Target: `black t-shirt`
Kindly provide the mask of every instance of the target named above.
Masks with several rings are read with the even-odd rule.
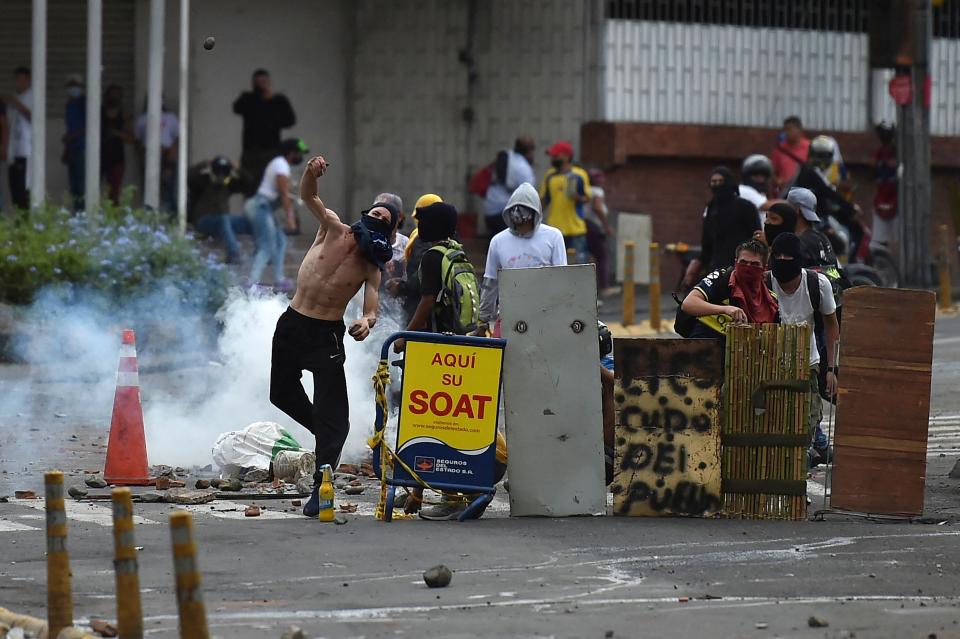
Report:
[[[815,229],[812,228],[798,235],[803,245],[805,253],[803,267],[807,268],[828,267],[835,267],[837,263],[837,259],[830,240],[824,235]]]
[[[737,197],[722,204],[712,201],[708,206],[703,220],[701,262],[704,269],[711,271],[733,265],[737,247],[742,243],[751,239],[755,231],[760,230],[760,222],[756,207],[745,199]]]
[[[443,287],[442,274],[442,264],[443,254],[439,251],[429,250],[424,253],[420,263],[420,277],[421,289],[420,291],[422,296],[429,295],[434,298],[439,294]]]
[[[282,94],[274,94],[271,99],[266,100],[251,92],[245,92],[238,97],[233,106],[233,111],[243,117],[243,126],[242,143],[244,149],[255,148],[274,149],[279,147],[281,130],[292,127],[296,122],[296,118],[289,100]]]
[[[723,306],[731,304],[730,297],[730,268],[725,268],[712,271],[697,284],[694,288],[702,293],[709,303]],[[724,334],[718,330],[730,320],[727,316],[708,316],[704,318],[699,318],[691,332],[689,338],[714,338],[725,339]]]

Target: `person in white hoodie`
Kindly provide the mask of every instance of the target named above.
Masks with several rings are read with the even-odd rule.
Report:
[[[498,317],[498,273],[501,269],[524,268],[567,265],[567,254],[562,234],[557,228],[544,224],[540,198],[536,188],[524,182],[511,195],[502,213],[507,228],[494,236],[489,246],[481,294],[480,321],[477,334],[485,334],[490,325],[495,323]],[[498,326],[493,334],[499,334]]]

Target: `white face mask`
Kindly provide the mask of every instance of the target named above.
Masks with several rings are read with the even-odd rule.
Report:
[[[82,88],[77,86],[68,87],[66,92],[69,97],[74,98],[82,96]]]

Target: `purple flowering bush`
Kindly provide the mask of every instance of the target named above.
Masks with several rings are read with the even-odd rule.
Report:
[[[231,276],[219,260],[190,235],[181,238],[164,218],[156,214],[127,207],[108,207],[94,216],[74,216],[64,209],[49,206],[29,212],[27,217],[12,218],[0,215],[0,302],[29,305],[41,289],[53,289],[65,296],[92,294],[106,303],[119,302],[148,295],[161,289],[196,308],[216,309],[224,301]]]

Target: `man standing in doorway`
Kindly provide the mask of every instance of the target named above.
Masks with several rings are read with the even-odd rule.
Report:
[[[69,188],[73,201],[73,208],[74,212],[82,210],[84,205],[85,183],[85,144],[86,122],[86,97],[84,93],[82,78],[78,75],[71,75],[68,79],[66,85],[66,93],[68,98],[65,108],[65,132],[62,139],[63,147],[62,160],[67,167],[69,180]]]
[[[11,199],[15,208],[28,209],[30,205],[29,181],[30,169],[29,165],[32,154],[32,122],[33,94],[31,86],[31,73],[29,68],[19,66],[14,72],[16,96],[2,96],[7,108],[10,127],[10,138],[7,156]]]
[[[233,104],[234,113],[243,117],[241,168],[250,176],[253,184],[258,184],[268,163],[276,156],[279,150],[282,130],[295,126],[296,116],[289,101],[285,95],[273,92],[271,76],[265,69],[257,69],[252,75],[252,91],[242,93]]]
[[[273,340],[270,397],[272,403],[313,434],[316,439],[316,469],[312,494],[302,511],[306,517],[317,517],[319,510],[320,467],[327,463],[336,469],[349,429],[349,408],[344,366],[345,356],[343,340],[345,331],[356,341],[366,340],[377,320],[381,270],[393,255],[389,239],[398,222],[399,214],[389,203],[380,203],[363,212],[360,220],[351,226],[344,224],[335,212],[325,207],[317,192],[317,179],[325,173],[328,165],[321,155],[310,160],[301,178],[300,197],[320,223],[318,232],[299,269],[296,292],[289,307],[278,320]],[[348,332],[344,323],[345,308],[362,285],[364,289],[362,316],[351,324]],[[314,375],[314,397],[311,403],[303,388],[300,379],[305,369]]]
[[[584,208],[592,198],[589,177],[586,171],[572,163],[574,154],[573,146],[567,141],[558,141],[545,152],[551,157],[551,168],[545,175],[541,186],[540,195],[544,209],[548,210],[547,221],[550,225],[560,230],[565,240],[566,248],[574,251],[574,264],[585,264],[588,259],[587,227],[584,219],[585,215]]]

